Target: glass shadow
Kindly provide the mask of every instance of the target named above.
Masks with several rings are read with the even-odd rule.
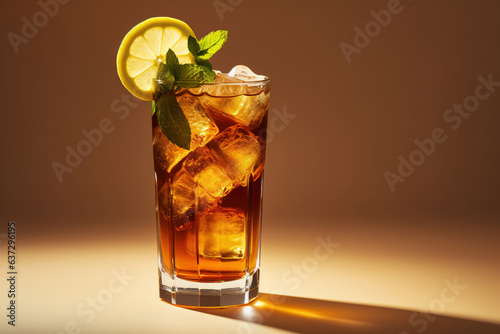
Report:
[[[349,303],[279,295],[274,294],[260,293],[259,298],[248,305],[236,307],[222,308],[190,308],[194,311],[245,321],[242,325],[249,326],[257,324],[298,333],[325,333],[358,334],[362,333],[381,334],[410,334],[415,333],[436,334],[461,333],[488,334],[500,333],[500,324],[496,324],[446,316],[422,313],[416,311]],[[249,332],[242,329],[241,332]]]

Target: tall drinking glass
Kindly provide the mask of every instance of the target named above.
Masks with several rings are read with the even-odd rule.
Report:
[[[262,196],[268,110],[270,91],[270,80],[266,77],[257,81],[241,81],[224,74],[218,74],[215,82],[191,89],[184,89],[170,95],[160,93],[161,81],[153,80],[156,88],[154,99],[157,109],[174,96],[189,123],[191,134],[190,150],[183,149],[170,142],[160,128],[156,116],[152,116],[153,145],[156,188],[156,203],[160,297],[173,304],[198,307],[216,307],[245,304],[257,297],[259,288],[260,252]]]

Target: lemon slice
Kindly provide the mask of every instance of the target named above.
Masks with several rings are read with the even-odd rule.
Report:
[[[152,96],[153,84],[152,80],[156,75],[160,61],[165,62],[165,57],[169,48],[173,50],[179,59],[179,63],[194,63],[194,58],[188,49],[188,38],[190,35],[196,38],[191,28],[185,23],[177,19],[166,17],[154,17],[146,20],[138,24],[127,33],[122,42],[119,48],[117,56],[117,70],[121,81],[128,91],[138,98],[144,100],[148,101],[152,100]]]

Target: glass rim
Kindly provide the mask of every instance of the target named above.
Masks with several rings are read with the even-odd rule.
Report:
[[[260,76],[265,78],[266,79],[252,81],[234,82],[223,82],[215,83],[217,82],[204,83],[199,86],[195,87],[197,88],[205,86],[238,86],[242,85],[249,86],[259,86],[268,84],[271,80],[269,77],[265,76]],[[162,79],[153,78],[153,83],[161,84],[165,82],[166,81],[160,80]]]

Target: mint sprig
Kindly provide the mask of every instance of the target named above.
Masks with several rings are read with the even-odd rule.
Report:
[[[219,30],[210,33],[202,38],[199,42],[193,37],[191,35],[188,39],[188,48],[195,58],[197,64],[201,61],[207,60],[213,56],[222,46],[226,41],[228,37],[228,32],[224,30]]]
[[[191,130],[188,121],[174,94],[182,88],[194,88],[206,83],[214,82],[216,76],[208,59],[212,57],[222,46],[227,39],[227,31],[221,30],[209,33],[198,42],[194,37],[189,36],[188,41],[188,49],[193,54],[196,64],[179,64],[178,58],[173,50],[169,49],[165,57],[166,61],[159,64],[156,78],[162,82],[155,89],[155,93],[154,100],[152,104],[152,115],[156,114],[159,126],[165,136],[173,143],[178,146],[187,150],[190,150]]]

